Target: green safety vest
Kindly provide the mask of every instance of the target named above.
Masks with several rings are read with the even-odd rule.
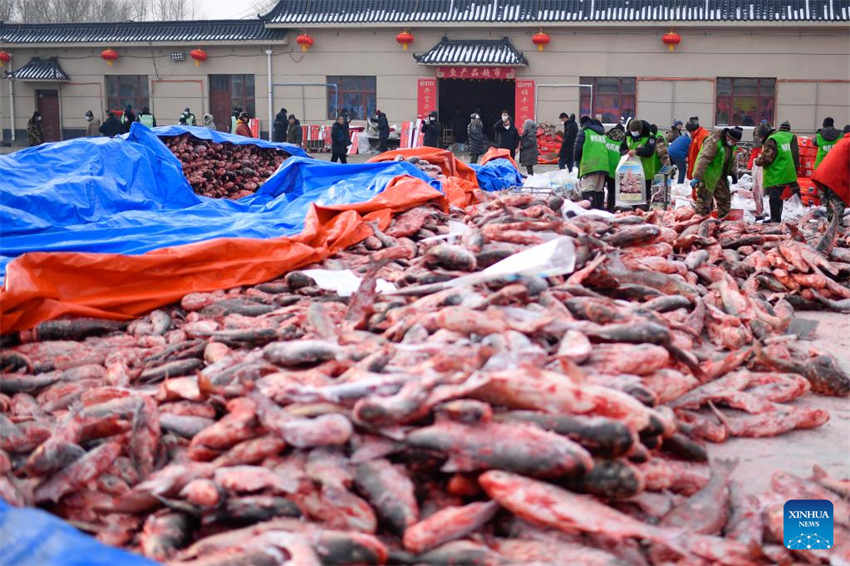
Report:
[[[607,174],[609,170],[609,159],[605,136],[594,131],[589,128],[584,128],[584,142],[582,148],[582,153],[581,160],[579,164],[579,177],[594,173],[603,172]]]
[[[145,126],[149,128],[153,128],[154,118],[152,114],[139,114],[138,117],[138,121]]]
[[[777,146],[777,155],[773,162],[768,166],[764,168],[763,177],[763,184],[765,188],[780,186],[796,182],[797,175],[791,150],[791,144],[794,134],[786,131],[780,131],[773,134],[766,139],[773,139]]]
[[[609,176],[614,177],[621,158],[620,150],[621,142],[610,138],[606,134],[606,147],[608,151],[608,172]]]
[[[817,138],[817,145],[818,147],[815,162],[815,168],[817,168],[822,160],[840,138],[830,141],[825,140],[820,133],[817,133],[816,140]]]
[[[707,190],[712,193],[715,191],[718,181],[725,176],[725,167],[727,151],[724,143],[718,140],[717,147],[717,151],[715,156],[706,169],[703,175],[703,181]],[[703,152],[706,146],[704,142],[698,154],[697,161],[701,158]]]
[[[655,152],[651,157],[640,157],[645,177],[648,180],[652,180],[661,167],[660,159]],[[636,140],[627,132],[627,145],[630,150],[635,149],[646,144],[649,138],[647,137],[642,137]]]

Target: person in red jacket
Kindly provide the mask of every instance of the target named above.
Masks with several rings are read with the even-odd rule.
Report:
[[[249,124],[250,117],[248,113],[243,111],[239,116],[237,124],[235,133],[242,136],[249,137],[253,137],[252,133],[250,129]]]
[[[812,179],[821,192],[821,199],[826,205],[830,224],[816,249],[827,255],[832,249],[837,231],[842,222],[845,206],[850,204],[850,132],[842,137],[824,157],[813,174]]]
[[[709,131],[700,126],[698,116],[691,116],[686,125],[686,130],[690,133],[691,141],[688,151],[687,162],[687,178],[692,180],[694,167],[695,167],[698,155],[703,143],[709,134]]]

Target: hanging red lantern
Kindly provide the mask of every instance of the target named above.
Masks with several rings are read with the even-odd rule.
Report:
[[[296,42],[300,45],[302,52],[306,52],[314,43],[313,39],[308,33],[303,33],[296,37]]]
[[[101,57],[106,61],[109,66],[112,66],[115,60],[119,58],[118,52],[113,49],[109,48],[101,51]]]
[[[551,40],[549,35],[541,30],[537,33],[532,36],[532,41],[537,47],[538,51],[543,51],[545,45],[549,44]]]
[[[0,67],[4,67],[3,66],[11,61],[11,56],[8,52],[2,51],[0,51]]]
[[[678,45],[681,41],[681,36],[677,33],[670,31],[662,36],[662,42],[667,45],[670,51],[674,51],[676,45]]]
[[[196,67],[200,66],[200,63],[206,61],[208,57],[207,53],[202,49],[198,48],[190,51],[190,55],[193,60]]]
[[[409,31],[405,30],[396,35],[396,39],[397,43],[401,44],[404,51],[408,49],[409,44],[411,44],[414,40],[414,36]]]

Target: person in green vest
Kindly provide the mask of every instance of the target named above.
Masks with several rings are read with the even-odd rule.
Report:
[[[613,212],[615,208],[615,174],[621,158],[620,148],[625,139],[626,135],[624,126],[619,122],[606,133],[606,146],[608,150],[609,164],[608,175],[606,181],[607,190],[606,201],[606,207],[608,211]]]
[[[579,166],[580,189],[582,193],[582,198],[590,200],[593,209],[604,209],[604,189],[610,167],[604,127],[599,120],[584,115],[580,121],[581,129],[576,140],[574,153],[575,161]]]
[[[771,223],[781,223],[783,200],[791,197],[794,192],[800,192],[797,183],[797,171],[799,164],[799,151],[796,137],[791,131],[790,123],[786,121],[782,123],[779,131],[769,134],[763,144],[762,154],[756,159],[755,164],[763,167],[763,185],[769,199]]]
[[[822,128],[817,131],[814,142],[818,149],[815,161],[815,167],[816,169],[826,155],[842,136],[842,132],[834,127],[834,121],[832,117],[828,117],[823,120]]]
[[[156,121],[154,115],[150,112],[149,107],[144,106],[141,113],[137,115],[137,121],[142,124],[149,128],[156,127]]]
[[[181,116],[182,120],[179,122],[186,125],[193,126],[197,125],[195,115],[191,111],[189,107],[186,107],[183,112]]]
[[[714,132],[705,140],[698,154],[693,172],[694,177],[691,181],[691,185],[696,191],[695,207],[697,214],[704,215],[710,214],[716,204],[718,218],[724,218],[729,212],[731,208],[731,194],[727,178],[735,172],[735,150],[737,143],[741,140],[743,132],[742,127],[736,126]]]
[[[646,193],[648,196],[653,177],[663,169],[662,167],[670,167],[669,156],[666,150],[666,143],[659,147],[658,142],[658,135],[652,133],[649,122],[635,118],[629,121],[626,129],[628,134],[621,147],[621,153],[627,153],[631,156],[638,156],[642,163],[646,187]]]

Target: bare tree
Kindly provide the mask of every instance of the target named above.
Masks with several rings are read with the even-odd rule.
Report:
[[[192,19],[196,16],[194,0],[0,0],[0,21],[28,23],[59,23],[160,20],[179,20]]]

